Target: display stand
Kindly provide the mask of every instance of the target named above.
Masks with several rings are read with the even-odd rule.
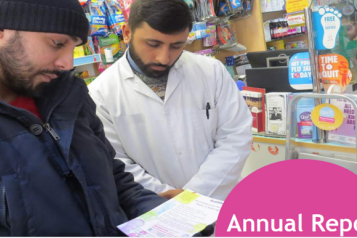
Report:
[[[345,100],[351,104],[354,110],[354,115],[357,119],[357,105],[356,103],[357,99],[354,95],[326,94],[321,94],[321,89],[320,80],[318,76],[318,53],[315,49],[314,40],[314,35],[312,17],[312,10],[306,7],[305,12],[306,22],[308,30],[310,60],[313,83],[313,94],[302,94],[294,96],[290,101],[288,106],[286,130],[287,132],[285,148],[285,160],[296,159],[313,159],[332,163],[343,167],[357,174],[357,152],[355,160],[345,160],[307,153],[299,152],[295,145],[296,135],[296,117],[294,113],[297,109],[297,103],[302,98],[314,98],[316,106],[322,103],[322,99],[340,99]],[[312,142],[317,143],[326,143],[326,131],[318,129],[318,140]],[[357,129],[355,135],[357,140]],[[357,126],[357,120],[354,125]],[[355,146],[357,151],[357,143]]]
[[[312,98],[321,100],[324,99],[342,99],[348,101],[352,106],[355,112],[355,116],[357,119],[357,104],[356,102],[357,98],[353,95],[326,94],[325,94],[301,94],[293,97],[290,101],[288,107],[288,112],[286,128],[287,134],[286,139],[285,152],[285,160],[296,159],[313,159],[333,163],[345,168],[357,174],[357,152],[356,155],[356,161],[351,161],[333,158],[324,156],[298,152],[297,148],[294,143],[296,139],[296,118],[293,112],[297,111],[297,105],[298,101],[302,98]],[[355,137],[357,138],[357,131],[356,129]],[[357,120],[354,125],[357,127]],[[357,151],[357,143],[355,146]]]
[[[314,40],[314,35],[312,17],[312,12],[311,8],[307,7],[306,9],[305,7],[305,16],[308,34],[308,41],[311,70],[313,83],[313,93],[321,93],[321,86],[320,81],[318,77],[318,53],[315,49]],[[315,133],[317,133],[317,139],[312,142],[319,143],[326,143],[326,133],[323,131],[317,128]],[[316,98],[315,101],[315,106],[319,105],[322,103],[320,98]]]

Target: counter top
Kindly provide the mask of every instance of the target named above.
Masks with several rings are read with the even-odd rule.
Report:
[[[313,149],[324,150],[339,152],[349,153],[354,154],[356,153],[356,149],[354,145],[343,144],[333,143],[328,143],[324,144],[314,143],[311,140],[307,139],[296,139],[294,143],[295,143],[295,146],[300,147]],[[263,134],[253,134],[253,142],[257,142],[280,145],[285,145],[286,141],[286,139],[284,138],[280,138],[262,135]]]

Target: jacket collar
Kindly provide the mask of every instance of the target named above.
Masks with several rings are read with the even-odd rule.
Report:
[[[40,114],[44,122],[46,122],[49,115],[52,110],[57,106],[71,93],[75,93],[78,100],[74,105],[80,105],[80,103],[76,103],[82,101],[84,97],[84,92],[88,89],[84,89],[85,84],[81,85],[81,83],[75,83],[75,81],[80,82],[79,80],[75,80],[74,71],[64,72],[59,78],[53,80],[45,87],[43,95],[40,97],[35,99],[36,104],[38,108]],[[4,114],[15,117],[20,118],[20,117],[16,116],[19,113],[14,113],[15,108],[1,104],[0,107],[0,114]],[[26,117],[22,117],[23,119]]]
[[[64,73],[58,78],[51,81],[46,87],[43,94],[40,98],[35,99],[38,109],[43,119],[46,120],[50,112],[59,104],[67,98],[70,93],[74,93],[77,95],[76,98],[78,101],[72,106],[79,105],[83,98],[86,89],[82,86],[85,85],[83,81],[83,85],[79,84],[74,75],[75,72],[73,70]]]

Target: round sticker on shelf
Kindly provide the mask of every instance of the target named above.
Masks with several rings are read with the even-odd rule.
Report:
[[[340,109],[333,105],[329,104],[321,104],[314,108],[313,112],[312,110],[311,117],[313,122],[315,126],[323,130],[328,130],[326,131],[334,130],[338,128],[342,125],[343,121],[343,114],[340,110]]]

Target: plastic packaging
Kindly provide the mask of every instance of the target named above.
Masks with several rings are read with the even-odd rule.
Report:
[[[209,37],[205,38],[204,37],[203,45],[204,43],[204,47],[211,47],[217,45],[217,30],[216,25],[212,24],[207,24],[207,27],[210,32]]]
[[[234,33],[231,28],[230,23],[228,20],[222,20],[224,21],[220,21],[217,26],[217,31],[219,44],[222,46],[228,45],[232,45],[238,42],[237,41],[237,40]]]
[[[306,138],[312,139],[313,128],[313,124],[311,118],[311,113],[312,111],[315,107],[315,102],[313,98],[301,98],[298,103],[297,108],[297,115],[296,113],[297,118],[298,138],[303,139],[308,139]]]
[[[91,16],[91,36],[104,36],[109,33],[108,32],[108,28],[106,14],[106,8],[104,2],[104,0],[95,0],[97,1],[92,0],[89,4],[89,8]]]
[[[112,48],[105,48],[104,51],[105,53],[106,63],[110,63],[114,62],[114,60]]]
[[[125,23],[125,19],[119,3],[118,4],[117,0],[105,0],[106,6],[108,11],[107,12],[108,19],[110,28],[115,34],[120,35],[122,34],[122,30],[123,26]]]

